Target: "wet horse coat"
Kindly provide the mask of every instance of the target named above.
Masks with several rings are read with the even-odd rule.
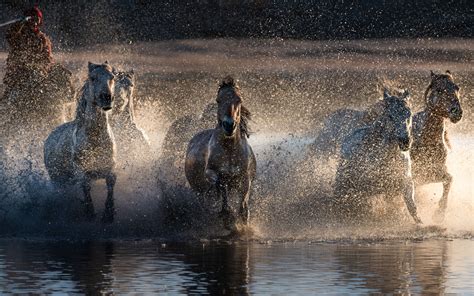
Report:
[[[88,68],[88,78],[82,89],[78,104],[75,120],[64,124],[56,128],[47,138],[44,145],[44,159],[46,168],[52,181],[59,185],[80,183],[84,192],[84,200],[86,215],[90,218],[95,216],[91,193],[91,183],[93,179],[105,178],[108,191],[105,210],[102,218],[104,222],[112,222],[114,217],[114,210],[113,189],[116,181],[115,168],[115,144],[113,135],[109,125],[107,111],[112,110],[113,102],[114,75],[110,66],[106,63],[101,65],[89,63]]]
[[[356,130],[343,140],[341,151],[341,158],[337,169],[334,192],[336,205],[343,215],[348,214],[356,217],[365,216],[371,195],[384,194],[389,202],[396,202],[397,197],[402,195],[409,212],[416,222],[420,222],[414,200],[414,187],[411,175],[411,169],[409,156],[403,152],[409,150],[411,138],[410,134],[411,112],[407,104],[408,92],[403,93],[402,97],[392,96],[385,90],[382,103],[384,108],[382,112],[370,125]]]
[[[251,114],[243,107],[239,89],[232,78],[228,77],[222,81],[217,95],[218,111],[216,128],[203,131],[194,136],[190,142],[186,153],[185,170],[186,177],[193,190],[203,195],[213,188],[217,190],[218,195],[222,200],[222,207],[221,214],[224,218],[225,224],[228,228],[233,217],[231,208],[229,204],[229,195],[236,195],[240,200],[239,217],[244,223],[248,223],[249,217],[249,197],[252,183],[256,173],[256,161],[255,156],[247,140],[249,134],[247,122]]]
[[[425,93],[426,106],[424,110],[415,114],[413,121],[413,144],[410,152],[412,159],[412,168],[414,181],[418,185],[441,182],[443,183],[443,194],[439,202],[439,207],[434,218],[442,219],[447,206],[448,196],[453,177],[449,173],[446,164],[449,144],[445,127],[445,120],[448,119],[453,123],[457,123],[462,117],[462,110],[459,98],[459,87],[455,84],[451,74],[448,70],[446,74],[436,74],[432,72],[432,80]]]

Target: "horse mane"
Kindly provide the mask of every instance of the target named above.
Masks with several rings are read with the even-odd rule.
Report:
[[[240,130],[242,136],[249,138],[252,133],[249,122],[251,121],[252,114],[251,113],[246,107],[242,105],[241,107],[241,111]],[[222,90],[226,88],[232,88],[236,94],[236,95],[240,96],[239,87],[236,83],[235,79],[231,76],[227,76],[220,82],[219,87],[218,93]]]
[[[245,137],[249,138],[252,133],[252,132],[249,125],[249,121],[251,121],[251,117],[252,115],[250,111],[245,107],[242,104],[241,109],[241,114],[240,129],[241,135],[245,136]]]
[[[82,121],[80,120],[84,118],[84,115],[86,110],[87,104],[86,93],[87,95],[89,88],[89,86],[88,79],[81,88],[77,94],[77,103],[75,121]]]
[[[429,94],[433,87],[434,82],[444,78],[454,82],[453,77],[450,71],[446,71],[446,73],[440,74],[434,74],[436,73],[432,72],[431,71],[432,75],[430,83],[426,89],[424,93],[424,101],[427,102],[427,98]]]

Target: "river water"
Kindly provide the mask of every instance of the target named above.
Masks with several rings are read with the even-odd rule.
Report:
[[[280,242],[232,242],[198,241],[191,243],[172,243],[168,244],[152,241],[126,241],[88,242],[4,240],[0,242],[0,293],[118,293],[209,294],[227,294],[302,295],[325,293],[340,294],[394,293],[413,294],[474,293],[474,254],[474,239],[461,240],[430,239],[418,241],[404,241],[344,243]]]

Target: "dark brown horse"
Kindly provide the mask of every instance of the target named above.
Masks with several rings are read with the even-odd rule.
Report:
[[[217,126],[213,129],[204,130],[193,137],[188,146],[185,163],[185,171],[186,177],[193,190],[202,195],[215,188],[218,196],[222,198],[222,208],[221,212],[226,228],[230,227],[234,217],[232,209],[229,205],[229,195],[237,195],[240,200],[239,216],[243,223],[247,224],[249,220],[249,197],[252,183],[256,173],[256,158],[247,140],[249,135],[248,124],[250,113],[242,104],[242,99],[239,88],[231,77],[226,77],[220,84],[216,100],[218,105],[217,120]]]
[[[425,92],[425,98],[426,106],[424,110],[414,115],[413,122],[413,142],[410,153],[412,160],[412,171],[415,184],[419,185],[442,182],[443,186],[443,195],[439,202],[439,207],[435,216],[438,220],[442,220],[447,207],[448,195],[452,181],[452,177],[447,168],[446,163],[449,144],[445,127],[445,120],[449,119],[452,123],[456,123],[461,120],[463,111],[460,102],[459,87],[455,84],[452,74],[448,71],[444,74],[436,74],[431,71],[431,82]]]

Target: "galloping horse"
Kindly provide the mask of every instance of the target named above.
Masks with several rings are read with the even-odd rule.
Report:
[[[410,171],[410,158],[402,152],[409,150],[411,141],[410,129],[411,125],[411,111],[408,105],[409,95],[406,90],[401,96],[392,96],[385,89],[382,104],[383,109],[380,114],[370,125],[356,130],[343,140],[341,151],[341,158],[337,169],[334,192],[336,205],[340,206],[343,214],[348,214],[354,217],[364,216],[364,211],[369,202],[369,197],[378,194],[383,194],[388,197],[387,201],[396,203],[396,199],[401,193],[410,214],[417,223],[422,223],[419,218],[414,200],[414,187]]]
[[[91,180],[105,178],[108,192],[102,222],[113,222],[114,216],[114,206],[113,191],[116,180],[116,176],[114,172],[115,164],[115,141],[108,120],[108,111],[112,110],[114,99],[114,91],[115,76],[112,71],[112,67],[106,62],[102,64],[88,63],[88,78],[81,90],[76,113],[76,118],[72,121],[59,126],[46,139],[44,147],[44,155],[45,165],[52,181],[60,185],[70,183],[81,183],[84,194],[84,201],[86,216],[91,219],[95,216],[94,208],[91,195]]]
[[[116,77],[115,82],[115,87],[114,91],[115,99],[114,106],[109,119],[115,139],[118,144],[118,151],[119,159],[132,155],[138,156],[139,155],[147,154],[150,152],[142,150],[149,150],[150,143],[147,136],[143,130],[138,127],[135,122],[134,98],[135,78],[135,74],[133,70],[126,72],[115,72]]]
[[[247,224],[249,220],[249,209],[248,205],[251,185],[256,174],[256,158],[247,140],[249,135],[248,122],[251,113],[242,105],[242,99],[239,88],[231,77],[226,77],[220,84],[216,100],[218,105],[217,120],[217,126],[213,129],[204,130],[193,137],[188,146],[185,163],[185,175],[193,190],[201,194],[205,194],[211,189],[216,188],[218,196],[222,198],[222,209],[220,214],[224,219],[225,228],[229,228],[233,218],[232,211],[229,205],[229,194],[237,194],[240,199],[239,216],[243,223]]]
[[[459,98],[459,88],[454,82],[452,74],[448,71],[444,74],[436,74],[431,71],[431,82],[427,88],[424,95],[426,106],[424,110],[415,114],[413,118],[413,143],[410,152],[412,159],[412,168],[415,184],[420,185],[430,183],[442,182],[443,186],[443,195],[439,202],[439,206],[435,217],[442,219],[446,210],[449,192],[452,181],[452,177],[447,170],[446,161],[449,144],[445,127],[445,119],[449,119],[452,123],[456,123],[461,120],[463,111],[462,110]]]

